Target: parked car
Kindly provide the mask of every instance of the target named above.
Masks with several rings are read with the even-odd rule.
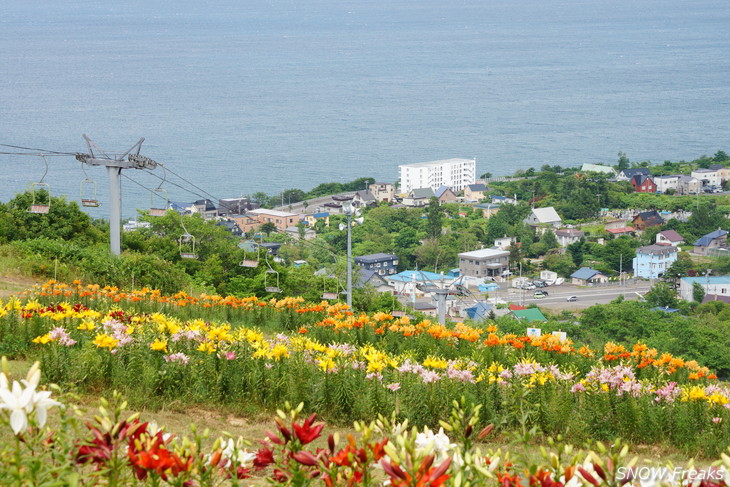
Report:
[[[574,295],[566,298],[566,301],[570,302],[575,301],[577,301],[578,297]]]
[[[540,280],[536,280],[535,282],[534,280],[534,285],[539,288],[542,288],[547,286],[547,283],[544,281]]]

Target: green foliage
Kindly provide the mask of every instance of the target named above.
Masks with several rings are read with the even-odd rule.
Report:
[[[693,299],[695,302],[702,303],[703,300],[705,296],[705,291],[703,286],[698,282],[694,282],[693,285],[692,289],[692,293]]]

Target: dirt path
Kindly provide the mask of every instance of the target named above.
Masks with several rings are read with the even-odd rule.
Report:
[[[17,295],[21,292],[26,290],[39,283],[39,282],[30,277],[18,276],[0,276],[0,299],[6,298],[12,295]]]

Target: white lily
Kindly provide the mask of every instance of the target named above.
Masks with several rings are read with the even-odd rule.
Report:
[[[0,409],[7,409],[10,413],[10,425],[15,435],[17,435],[25,431],[28,426],[28,421],[27,414],[33,411],[33,402],[35,391],[35,385],[30,385],[24,389],[19,382],[13,380],[12,389],[6,387],[0,388]]]

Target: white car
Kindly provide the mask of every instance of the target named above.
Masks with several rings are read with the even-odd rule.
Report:
[[[566,298],[566,301],[570,302],[577,301],[577,296],[573,295]]]

